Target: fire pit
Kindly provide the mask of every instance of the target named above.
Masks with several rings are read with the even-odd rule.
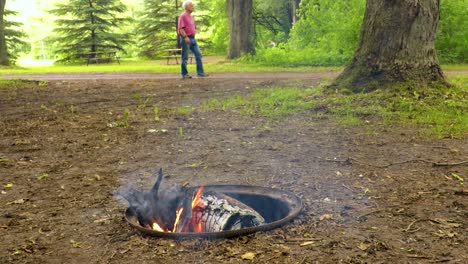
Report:
[[[302,202],[297,196],[289,192],[266,187],[239,185],[211,185],[199,187],[178,187],[170,191],[160,191],[159,189],[162,178],[161,170],[157,182],[150,192],[146,193],[135,191],[122,195],[130,203],[130,207],[126,210],[125,217],[129,224],[141,232],[151,236],[177,239],[198,237],[203,238],[226,238],[244,235],[260,231],[270,230],[288,222],[298,215],[302,208]],[[180,193],[189,194],[190,200],[180,197]],[[165,209],[158,208],[158,204],[164,203]],[[162,213],[160,212],[175,212],[173,213]]]

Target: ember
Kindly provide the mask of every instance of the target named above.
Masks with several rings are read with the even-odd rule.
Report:
[[[236,230],[249,227],[254,227],[265,223],[264,218],[256,211],[247,205],[240,201],[224,194],[211,191],[205,193],[202,186],[194,193],[192,188],[177,185],[167,189],[160,188],[163,177],[162,169],[160,168],[156,183],[149,192],[142,192],[132,188],[118,194],[129,202],[130,206],[136,213],[140,225],[147,228],[160,232],[175,233],[180,233],[193,232],[197,233],[210,232],[219,232],[229,230]]]

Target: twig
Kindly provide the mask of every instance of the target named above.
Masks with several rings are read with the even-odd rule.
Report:
[[[426,259],[430,259],[430,257],[426,256],[411,255],[407,255],[408,258],[413,258]]]
[[[367,216],[368,216],[372,214],[381,212],[387,210],[385,209],[377,209],[379,210],[375,210],[364,214],[357,217],[358,221],[359,220],[364,217]]]
[[[352,157],[350,157],[345,160],[336,160],[326,159],[325,161],[329,162],[348,163],[352,163],[352,160],[353,161],[360,164],[379,168],[387,168],[391,166],[405,164],[405,163],[418,162],[430,163],[434,166],[446,166],[444,167],[453,166],[458,166],[466,164],[468,164],[468,160],[459,162],[451,163],[440,163],[427,160],[423,159],[414,159],[400,162],[385,164],[387,165],[377,165],[364,162]]]
[[[414,221],[409,224],[406,229],[403,229],[403,232],[409,232],[411,228],[414,224],[418,222],[430,220],[428,219],[418,219]],[[415,232],[414,230],[411,232]],[[419,230],[418,228],[416,231]]]
[[[452,261],[452,259],[449,259],[448,258],[444,259],[434,260],[430,261],[430,263],[439,263]]]
[[[467,161],[463,161],[455,163],[437,163],[423,160],[423,161],[432,163],[434,167],[435,166],[457,166],[461,165],[468,164],[468,159]]]
[[[0,228],[5,229],[9,228],[7,227],[9,226],[1,225]]]

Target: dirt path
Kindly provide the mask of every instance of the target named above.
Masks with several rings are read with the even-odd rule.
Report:
[[[248,94],[253,88],[291,85],[310,87],[316,84],[325,73],[294,75],[284,72],[285,79],[273,78],[277,73],[248,75],[215,74],[209,79],[180,80],[176,76],[168,75],[173,81],[162,78],[152,79],[121,79],[115,76],[135,77],[144,75],[87,75],[92,79],[50,81],[44,87],[26,83],[24,87],[4,87],[0,92],[0,263],[247,263],[241,257],[248,252],[255,257],[250,263],[468,263],[468,189],[455,175],[468,178],[468,166],[459,162],[468,160],[468,141],[464,139],[425,140],[419,136],[417,128],[376,124],[353,128],[340,126],[319,112],[312,110],[296,114],[283,119],[269,119],[241,114],[235,111],[212,111],[204,108],[204,101]],[[166,170],[168,185],[190,181],[192,185],[205,184],[242,184],[274,187],[294,192],[304,201],[304,211],[291,223],[274,230],[226,240],[195,240],[178,241],[150,238],[135,231],[122,219],[126,205],[117,201],[112,193],[129,183],[147,191],[155,180],[154,173],[160,166]],[[115,125],[124,122],[124,111],[129,112],[128,128]],[[154,122],[154,105],[158,105],[160,121]],[[181,107],[185,109],[193,107],[193,112],[180,111]],[[452,166],[435,166],[452,163],[460,163]]]
[[[2,74],[0,78],[7,79],[20,79],[46,81],[63,80],[155,80],[180,79],[180,74],[174,74],[145,73],[139,72],[116,72],[112,73],[104,72],[95,72],[91,73],[57,73],[35,74]],[[334,78],[341,72],[337,71],[327,71],[325,72],[249,72],[227,73],[211,73],[209,78],[212,79],[273,79],[312,79],[317,80],[321,78]],[[445,74],[449,76],[455,75],[468,74],[468,71],[457,70],[459,71],[446,71]]]
[[[180,74],[174,74],[143,73],[139,72],[132,73],[124,72],[114,73],[100,72],[94,73],[72,73],[62,74],[64,73],[57,74],[53,73],[43,74],[3,74],[1,78],[8,79],[16,79],[39,80],[49,81],[58,80],[155,80],[180,79]],[[340,72],[259,72],[257,73],[243,72],[237,73],[213,73],[207,78],[214,79],[319,79],[323,77],[335,77]]]

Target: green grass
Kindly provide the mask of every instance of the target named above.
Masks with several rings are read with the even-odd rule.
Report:
[[[179,107],[176,109],[176,113],[180,115],[189,115],[193,113],[195,109],[194,107],[190,106],[181,106],[183,107]]]
[[[93,72],[136,72],[159,73],[180,73],[180,65],[166,65],[164,61],[148,61],[122,60],[120,65],[116,63],[102,64],[93,64],[88,66],[84,65],[63,65],[41,66],[21,67],[17,66],[5,67],[0,67],[0,74],[34,74],[57,73],[70,73]],[[308,72],[341,71],[344,67],[334,66],[327,67],[319,66],[287,67],[275,66],[267,66],[249,63],[243,63],[241,59],[236,61],[220,61],[212,63],[204,63],[205,71],[210,73],[223,72],[276,72],[280,71],[293,72]],[[468,70],[468,64],[458,64],[456,65],[442,65],[443,70]],[[195,64],[189,64],[189,71],[195,72]]]
[[[448,70],[446,71],[451,70],[468,70],[468,64],[453,64],[451,65],[443,65],[441,66],[443,70]]]
[[[286,87],[282,88],[276,88],[272,89],[268,88],[258,89],[244,97],[238,95],[221,101],[215,98],[207,100],[202,103],[202,108],[207,111],[216,110],[232,110],[237,111],[243,114],[251,115],[255,115],[273,118],[278,118],[300,111],[310,109],[316,104],[316,101],[308,99],[316,93],[313,89],[303,89],[292,87]]]
[[[202,109],[206,111],[234,111],[243,114],[273,118],[284,118],[292,113],[302,112],[307,115],[313,115],[317,117],[329,116],[344,125],[362,125],[383,124],[387,125],[398,124],[404,126],[412,126],[421,128],[422,133],[439,138],[462,138],[468,134],[468,87],[468,75],[450,77],[450,81],[455,85],[449,88],[435,86],[428,88],[415,88],[410,85],[397,87],[392,90],[377,90],[371,93],[349,94],[343,94],[331,92],[324,87],[320,87],[303,89],[295,87],[264,88],[258,89],[245,96],[234,96],[224,100],[213,98],[202,102]]]
[[[70,73],[93,72],[136,72],[159,73],[180,73],[180,65],[166,65],[164,61],[128,61],[122,60],[121,64],[113,63],[108,64],[79,65],[54,65],[50,66],[20,67],[16,66],[10,67],[4,67],[0,68],[0,74],[34,74],[57,73]],[[206,63],[204,64],[206,72],[272,72],[279,71],[302,72],[312,71],[317,72],[340,70],[340,67],[297,67],[291,68],[264,66],[261,66],[249,64],[244,64],[237,62],[232,62],[220,61],[222,62]],[[190,64],[188,67],[189,71],[195,72],[195,64]]]
[[[13,79],[9,80],[5,80],[0,78],[0,89],[3,88],[7,88],[24,87],[28,85],[31,85],[43,87],[43,86],[47,85],[47,83],[42,81],[41,82],[26,80]]]

